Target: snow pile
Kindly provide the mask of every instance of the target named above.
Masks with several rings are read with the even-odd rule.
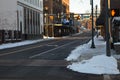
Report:
[[[85,52],[85,50],[86,52],[88,48],[89,50],[89,44],[85,44],[83,45],[82,45],[78,47],[74,50],[72,51],[70,55],[65,59],[68,61],[75,61],[80,57],[78,56],[82,56],[80,55]]]
[[[44,40],[45,39],[41,39],[37,40],[29,40],[20,42],[10,43],[0,45],[0,49],[13,48],[14,47],[26,45],[36,43]]]
[[[97,52],[97,55],[104,54],[105,54],[105,47],[106,49],[105,44],[107,43],[103,41],[103,37],[99,36],[99,38],[94,37],[96,38],[94,38],[95,42],[94,40],[96,48],[94,49],[89,48],[91,47],[91,41],[90,41],[86,44],[81,45],[76,48],[75,50],[71,51],[71,54],[65,59],[68,61],[76,61],[80,56],[85,55],[89,55],[87,54],[94,55],[96,55]],[[100,47],[100,48],[99,49],[99,47]],[[102,47],[102,48],[101,49],[101,47]],[[93,54],[91,54],[91,53],[92,53]]]
[[[101,37],[97,38],[94,38],[95,42],[95,44],[96,48],[94,49],[89,48],[91,47],[91,40],[89,43],[82,45],[78,47],[74,50],[71,53],[66,59],[68,61],[76,61],[78,62],[73,62],[72,64],[67,66],[67,68],[72,69],[70,70],[76,71],[82,73],[98,74],[120,74],[119,70],[117,68],[117,60],[113,57],[109,57],[105,56],[106,52],[106,42],[102,40],[104,39]],[[83,58],[82,60],[78,60],[81,58]]]
[[[116,59],[112,57],[108,57],[104,55],[98,55],[100,56],[96,56],[89,60],[84,60],[81,62],[74,63],[71,65],[67,66],[67,68],[72,69],[74,71],[80,72],[83,73],[98,74],[119,74],[120,73],[118,69],[117,68],[117,63]]]

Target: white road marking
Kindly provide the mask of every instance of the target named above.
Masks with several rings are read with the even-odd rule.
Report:
[[[48,43],[48,44],[36,46],[34,47],[27,48],[19,50],[18,50],[11,52],[0,54],[0,56],[3,56],[13,54],[20,52],[25,51],[32,49],[41,47],[42,46],[49,45],[51,43]],[[56,42],[51,42],[54,43]],[[58,41],[57,40],[57,42],[58,42]]]
[[[71,44],[77,41],[72,41],[74,42],[71,42],[67,44],[57,47],[47,51],[34,55],[29,57],[31,59],[44,54],[55,50],[63,47]]]
[[[36,48],[43,46],[44,45],[40,45],[40,46],[28,48],[23,49],[14,51],[12,52],[0,54],[0,56],[3,56],[16,53],[19,52],[26,51],[31,49]]]

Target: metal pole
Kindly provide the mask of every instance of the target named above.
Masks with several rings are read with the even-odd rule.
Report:
[[[106,29],[106,56],[111,56],[110,51],[110,39],[109,28],[109,24],[108,17],[109,19],[108,13],[109,9],[108,11],[108,0],[106,0],[105,4],[106,2],[106,9],[105,7],[106,11],[105,9],[106,13],[106,27],[105,25]]]
[[[96,4],[96,20],[97,18],[97,10],[98,6]]]
[[[94,18],[93,13],[93,0],[91,0],[91,4],[92,10],[91,8],[92,12],[92,41],[91,48],[95,48],[94,39],[94,23],[93,16]]]
[[[97,10],[98,6],[96,4],[96,22],[97,20]],[[98,29],[98,26],[96,26],[97,32],[97,39],[99,35]]]

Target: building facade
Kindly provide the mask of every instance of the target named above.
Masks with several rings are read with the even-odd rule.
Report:
[[[55,20],[53,21],[58,21],[56,20],[61,21],[59,20],[61,16],[61,15],[66,14],[70,13],[69,12],[69,0],[45,0],[43,1],[44,5],[44,15],[49,14],[49,15],[53,15]],[[46,21],[45,20],[45,22],[46,22]]]
[[[0,0],[0,30],[3,30],[8,33],[6,34],[5,32],[6,35],[3,35],[6,36],[7,35],[9,39],[10,37],[13,38],[16,36],[20,36],[22,40],[23,39],[31,39],[40,38],[41,35],[42,37],[43,29],[43,0],[11,0],[8,4],[8,0]],[[19,34],[15,33],[15,31],[21,33]],[[2,37],[4,38],[6,37]]]
[[[101,13],[99,17],[96,22],[97,25],[102,25],[102,31],[104,37],[105,35],[106,28],[105,23],[105,19],[106,19],[105,15],[106,17],[105,12],[106,12],[105,7],[106,5],[105,0],[101,0],[101,4],[100,2],[101,6]],[[112,33],[110,33],[114,40],[114,37],[117,37],[115,39],[116,41],[120,41],[120,25],[115,26],[113,22],[112,24],[112,22],[114,18],[115,17],[110,17],[111,21],[110,19],[110,29],[111,27],[110,32]],[[120,3],[120,0],[108,0],[109,2],[108,7],[109,5],[109,9],[119,9],[120,11],[120,5],[119,7]]]
[[[70,4],[69,0],[62,0],[63,7],[63,11],[67,13],[71,12],[69,10],[69,4]]]
[[[100,15],[98,19],[98,23],[99,21],[98,25],[105,25],[105,11],[106,13],[105,6],[106,6],[105,3],[106,5],[105,0],[100,0],[100,7],[101,5]],[[120,9],[119,4],[120,6],[120,0],[108,0],[109,2],[108,3],[109,9]]]
[[[43,1],[44,5],[44,13],[53,14],[59,14],[57,13],[61,14],[62,12],[65,13],[69,13],[69,0],[45,0]]]
[[[44,33],[45,31],[44,35],[46,36],[50,36],[49,37],[55,36],[56,32],[61,32],[61,31],[59,28],[58,30],[54,28],[56,27],[53,26],[53,24],[61,24],[61,20],[63,15],[66,14],[70,13],[69,12],[69,0],[45,0],[43,1],[44,7]]]

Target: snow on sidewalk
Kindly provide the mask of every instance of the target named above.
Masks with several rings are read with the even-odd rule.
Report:
[[[0,49],[13,48],[14,47],[26,45],[36,43],[41,41],[43,40],[27,40],[25,41],[12,43],[1,44],[0,47]]]
[[[91,40],[89,43],[82,45],[78,47],[74,50],[71,53],[66,59],[68,61],[76,61],[78,62],[73,62],[72,64],[67,66],[67,68],[72,69],[70,70],[76,71],[82,73],[97,74],[120,74],[119,70],[117,69],[118,65],[117,66],[117,61],[114,57],[110,56],[112,57],[107,57],[106,54],[106,47],[105,49],[106,44],[103,40],[102,37],[98,37],[100,38],[95,38],[95,44],[96,48],[94,49],[89,48],[91,47]],[[82,62],[81,60],[80,62],[79,58],[83,58]]]
[[[67,61],[75,61],[78,60],[79,57],[83,58],[81,56],[87,57],[86,56],[95,56],[95,55],[101,55],[101,54],[105,54],[105,44],[106,44],[105,41],[104,42],[102,37],[96,38],[94,40],[96,48],[93,49],[89,48],[91,47],[91,41],[88,42],[87,44],[84,44],[77,47],[75,50],[72,51],[71,54],[66,58]],[[97,54],[96,53],[97,53]],[[85,56],[84,56],[85,55]]]
[[[67,66],[67,68],[72,69],[74,71],[76,71],[82,73],[98,74],[119,74],[120,73],[118,69],[117,68],[117,63],[116,59],[112,57],[108,57],[104,55],[100,55],[98,56],[94,56],[92,59],[88,60],[83,60],[82,62],[78,62],[74,63],[71,65]]]

